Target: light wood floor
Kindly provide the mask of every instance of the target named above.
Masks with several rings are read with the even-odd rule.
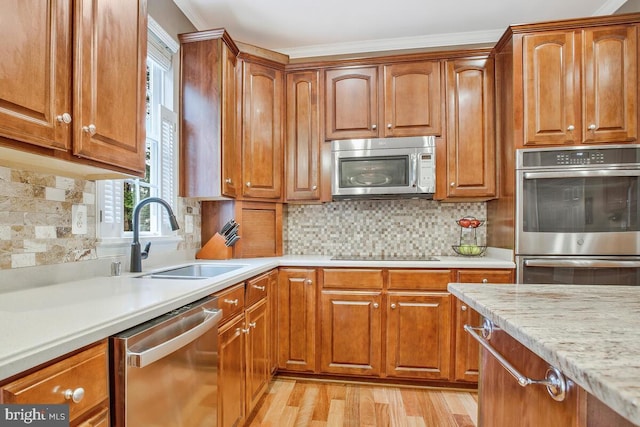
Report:
[[[327,382],[276,377],[246,425],[280,427],[292,426],[299,427],[336,427],[340,426],[359,427],[371,426],[402,427],[424,426],[429,427],[469,427],[477,425],[477,393],[442,389],[413,388],[353,383]]]

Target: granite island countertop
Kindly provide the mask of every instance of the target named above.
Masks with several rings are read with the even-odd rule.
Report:
[[[551,365],[561,370],[566,376],[631,422],[640,425],[640,287],[630,286],[535,285],[474,285],[451,283],[448,288],[450,292],[528,348]]]

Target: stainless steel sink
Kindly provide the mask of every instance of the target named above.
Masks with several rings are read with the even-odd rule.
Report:
[[[239,269],[245,267],[245,265],[234,265],[212,264],[202,264],[198,263],[151,273],[144,275],[138,277],[143,278],[185,279],[191,279],[196,280],[214,277]]]

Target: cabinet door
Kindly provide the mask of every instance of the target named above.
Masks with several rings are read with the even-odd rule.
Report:
[[[447,101],[448,121],[447,144],[447,197],[494,197],[496,192],[494,102],[494,64],[492,58],[451,60],[447,62]]]
[[[74,134],[73,153],[78,156],[121,167],[143,175],[145,171],[145,96],[147,13],[145,0],[81,0],[75,2],[75,38],[77,48],[74,73],[75,92],[74,103]]]
[[[222,156],[222,194],[229,197],[238,197],[241,183],[241,142],[240,138],[241,132],[241,124],[239,118],[241,113],[240,102],[241,83],[240,78],[240,67],[238,67],[236,55],[222,42],[222,102],[221,106],[222,112],[221,124],[222,128],[221,142]]]
[[[435,135],[440,135],[442,130],[440,61],[427,61],[423,62],[388,65],[384,67],[384,137]]]
[[[17,0],[3,2],[2,15],[10,19],[3,19],[0,34],[3,41],[0,45],[0,56],[3,62],[0,71],[0,136],[45,147],[66,150],[70,149],[71,133],[71,124],[62,122],[62,115],[66,113],[71,120],[71,60],[72,56],[71,37],[71,0],[44,1],[40,0]]]
[[[232,427],[241,425],[245,415],[245,351],[244,316],[239,316],[220,328],[218,336],[218,390],[225,390],[218,393],[218,425],[222,427]]]
[[[326,139],[370,138],[378,136],[378,67],[361,67],[359,68],[335,69],[325,71],[325,121],[326,125],[325,134]]]
[[[583,79],[583,107],[584,117],[582,129],[582,142],[591,143],[637,141],[638,100],[637,46],[637,27],[633,25],[623,26],[588,29],[583,31],[584,60]]]
[[[523,53],[524,137],[524,146],[553,145],[570,144],[576,142],[581,130],[580,94],[577,82],[579,78],[579,53],[576,49],[575,34],[570,31],[524,35],[523,40]]]
[[[320,119],[319,96],[319,71],[312,70],[287,74],[286,81],[286,173],[287,181],[286,196],[287,200],[319,200],[320,196],[319,184],[320,180]]]
[[[278,301],[278,367],[283,370],[292,371],[315,372],[316,368],[315,354],[316,348],[316,271],[312,269],[288,269],[279,270],[277,297]]]
[[[282,194],[283,156],[282,151],[283,140],[282,135],[283,75],[281,71],[259,64],[244,62],[243,102],[242,161],[243,196],[249,198],[280,199]]]
[[[246,369],[246,394],[247,398],[246,403],[246,414],[250,414],[266,389],[270,379],[269,352],[269,340],[268,303],[266,297],[245,311],[246,322],[246,358],[247,362]]]
[[[478,382],[479,355],[479,345],[464,329],[464,325],[479,326],[482,324],[482,317],[478,313],[456,298],[452,296],[455,301],[454,313],[455,319],[455,345],[454,352],[455,356],[454,371],[454,381]],[[514,279],[514,270],[458,270],[456,282],[465,283],[513,283]]]
[[[386,372],[388,376],[440,380],[448,380],[450,371],[451,312],[449,294],[441,293],[389,293],[389,307],[387,321],[387,348],[386,352],[387,362]]]
[[[325,373],[377,376],[381,374],[381,324],[382,320],[381,293],[375,292],[323,291],[321,298],[321,371]]]

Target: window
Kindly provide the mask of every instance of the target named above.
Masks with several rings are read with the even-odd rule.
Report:
[[[177,116],[170,108],[173,104],[173,91],[174,71],[171,65],[172,56],[177,50],[178,46],[149,16],[149,27],[146,90],[147,105],[146,114],[146,172],[143,178],[98,181],[97,186],[99,216],[98,236],[102,239],[129,238],[133,230],[133,209],[139,201],[149,197],[162,197],[175,209],[176,205]],[[143,207],[140,214],[140,236],[160,236],[172,234],[166,211],[156,204],[152,203]],[[168,47],[164,41],[168,41],[172,47]]]

